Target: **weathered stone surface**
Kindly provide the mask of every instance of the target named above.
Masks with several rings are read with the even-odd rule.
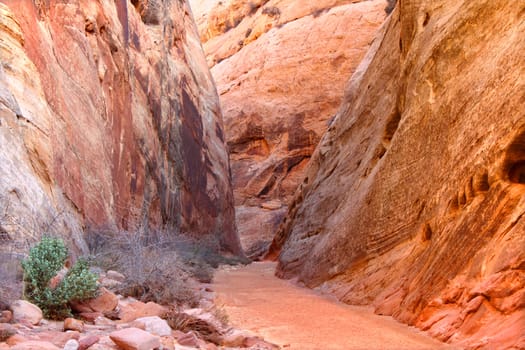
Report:
[[[363,1],[302,1],[190,0],[203,44],[220,96],[224,116],[226,135],[231,157],[235,199],[237,208],[237,222],[244,249],[250,249],[261,240],[268,241],[275,233],[273,222],[279,222],[282,217],[282,210],[264,210],[261,205],[270,200],[276,201],[280,207],[285,207],[302,179],[309,158],[342,100],[345,82],[363,57],[385,16],[384,8],[386,4],[385,0]],[[254,215],[244,215],[248,211]]]
[[[41,309],[37,306],[31,303],[24,300],[18,300],[13,302],[10,306],[12,313],[14,322],[21,322],[25,321],[31,323],[29,324],[35,325],[39,324],[43,318],[43,314]]]
[[[222,249],[239,254],[240,246],[236,233],[228,161],[217,94],[206,63],[187,1],[143,2],[137,1],[135,9],[129,1],[31,1],[3,0],[0,4],[0,53],[2,60],[0,71],[0,194],[2,200],[1,230],[18,243],[33,239],[45,229],[62,234],[80,253],[87,250],[83,237],[84,227],[95,231],[100,228],[131,230],[145,221],[153,227],[164,225],[174,230],[197,236],[216,235]]]
[[[331,292],[347,303],[374,304],[379,312],[392,315],[401,321],[424,328],[441,339],[467,346],[479,346],[484,349],[519,347],[525,342],[523,297],[525,260],[525,122],[523,114],[525,107],[525,43],[522,39],[525,29],[523,4],[501,0],[479,0],[461,3],[449,0],[429,1],[408,0],[400,2],[349,83],[343,104],[312,157],[306,176],[273,243],[272,253],[279,258],[278,275],[286,278],[297,277],[309,286]]]
[[[128,328],[113,332],[110,334],[110,338],[123,350],[151,350],[157,348],[161,345],[159,337],[151,335],[151,334],[143,330],[136,328]]]

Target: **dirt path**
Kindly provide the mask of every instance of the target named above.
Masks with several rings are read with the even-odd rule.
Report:
[[[252,331],[262,336],[268,341],[290,350],[351,350],[355,349],[364,350],[392,349],[397,350],[422,349],[453,349],[424,335],[416,330],[395,321],[391,318],[374,315],[369,308],[356,307],[343,304],[304,288],[293,285],[291,282],[278,279],[273,274],[275,263],[254,263],[245,267],[227,267],[220,270],[216,275],[214,284],[218,305],[222,305],[228,314],[230,321],[234,327]]]

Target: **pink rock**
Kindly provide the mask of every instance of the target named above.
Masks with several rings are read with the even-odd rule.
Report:
[[[137,328],[127,328],[125,329],[113,332],[110,335],[111,340],[117,344],[121,349],[126,350],[151,350],[161,346],[160,337],[154,336],[147,332]]]
[[[85,350],[89,348],[93,345],[97,343],[100,339],[99,337],[94,335],[89,335],[91,336],[84,337],[79,340],[79,346],[78,350]]]
[[[43,313],[39,307],[27,301],[23,300],[17,300],[11,304],[11,309],[13,314],[13,318],[15,322],[26,321],[33,325],[39,324],[43,317]]]
[[[180,345],[194,347],[198,347],[200,343],[199,341],[200,339],[196,336],[194,332],[188,332],[188,333],[181,335],[177,337],[177,341]]]

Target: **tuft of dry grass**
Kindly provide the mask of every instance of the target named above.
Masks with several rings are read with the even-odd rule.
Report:
[[[200,338],[208,342],[211,342],[217,345],[220,345],[222,341],[222,332],[212,324],[206,321],[184,313],[179,312],[174,309],[172,309],[161,317],[166,320],[168,324],[172,329],[181,331],[185,333],[192,331],[198,334]]]

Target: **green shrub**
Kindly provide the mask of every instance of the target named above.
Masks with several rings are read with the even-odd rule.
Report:
[[[24,271],[24,297],[41,308],[46,318],[55,319],[62,319],[71,315],[71,310],[69,304],[70,301],[79,301],[91,298],[96,295],[97,287],[97,276],[93,273],[89,271],[89,265],[85,260],[79,259],[73,267],[67,271],[64,277],[56,287],[52,288],[50,284],[51,279],[56,276],[63,267],[68,256],[68,251],[62,240],[58,238],[43,237],[40,243],[31,248],[28,258],[22,262],[22,267]]]

